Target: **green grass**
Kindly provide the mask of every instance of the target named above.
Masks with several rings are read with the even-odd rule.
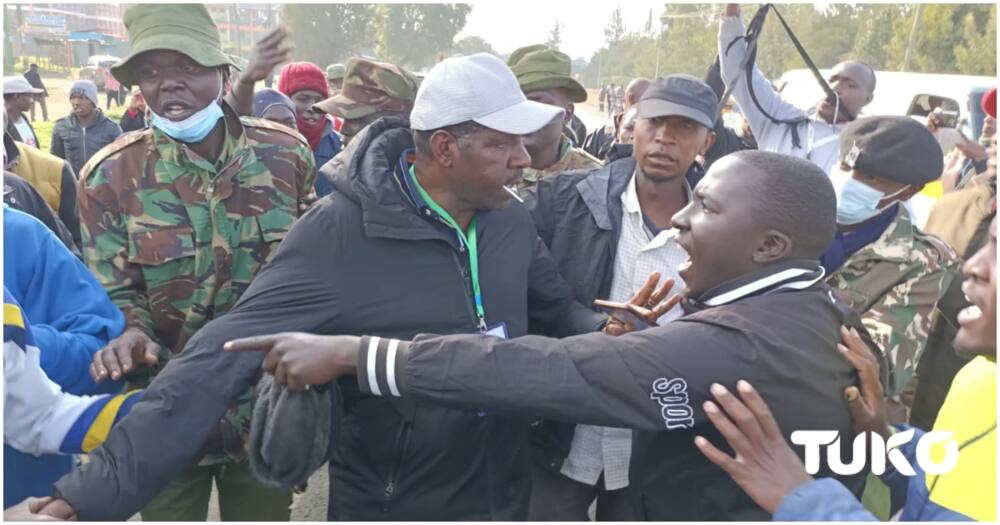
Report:
[[[32,123],[34,130],[39,142],[39,149],[46,152],[50,151],[51,139],[54,126],[54,121],[45,122],[37,121]]]

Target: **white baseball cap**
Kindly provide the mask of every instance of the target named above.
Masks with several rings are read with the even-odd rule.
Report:
[[[435,65],[428,73],[419,87],[410,117],[411,129],[419,131],[433,130],[469,121],[473,121],[488,128],[507,134],[524,135],[538,130],[563,113],[562,108],[526,100],[514,74],[504,62],[491,54],[480,53],[474,55],[449,58]]]
[[[3,83],[3,94],[7,95],[29,93],[42,93],[43,89],[37,89],[31,86],[29,82],[24,77],[18,76],[9,76],[4,78]]]

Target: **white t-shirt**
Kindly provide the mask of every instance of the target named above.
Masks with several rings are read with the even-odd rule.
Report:
[[[26,119],[22,115],[14,124],[14,126],[21,138],[21,142],[32,147],[38,148],[37,139]]]

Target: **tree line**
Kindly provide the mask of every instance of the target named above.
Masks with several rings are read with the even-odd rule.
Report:
[[[783,4],[776,6],[819,68],[828,68],[845,59],[862,59],[878,70],[996,76],[996,4],[832,4],[819,11],[811,4]],[[585,84],[592,87],[609,82],[624,83],[635,77],[652,77],[658,70],[660,75],[681,73],[702,77],[717,53],[718,26],[723,6],[719,4],[666,4],[659,17],[653,11],[644,27],[629,32],[623,24],[620,9],[613,12],[604,31],[604,44],[589,60],[581,75]],[[778,78],[784,71],[806,67],[779,22],[771,13],[766,21],[758,46],[757,64],[768,78]],[[743,8],[744,21],[748,23],[756,9]]]
[[[282,8],[282,20],[289,28],[295,44],[294,59],[310,61],[323,66],[336,62],[343,62],[353,56],[366,56],[401,65],[414,71],[420,71],[436,63],[442,54],[451,51],[455,37],[464,26],[472,6],[467,4],[284,4]]]

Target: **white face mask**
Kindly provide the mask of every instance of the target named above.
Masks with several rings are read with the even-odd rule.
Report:
[[[876,216],[895,204],[897,200],[892,200],[882,208],[877,206],[883,199],[891,199],[905,192],[911,186],[906,186],[888,195],[855,179],[848,173],[844,173],[838,169],[839,173],[830,177],[834,180],[837,199],[837,223],[841,225],[852,225],[864,222]]]

